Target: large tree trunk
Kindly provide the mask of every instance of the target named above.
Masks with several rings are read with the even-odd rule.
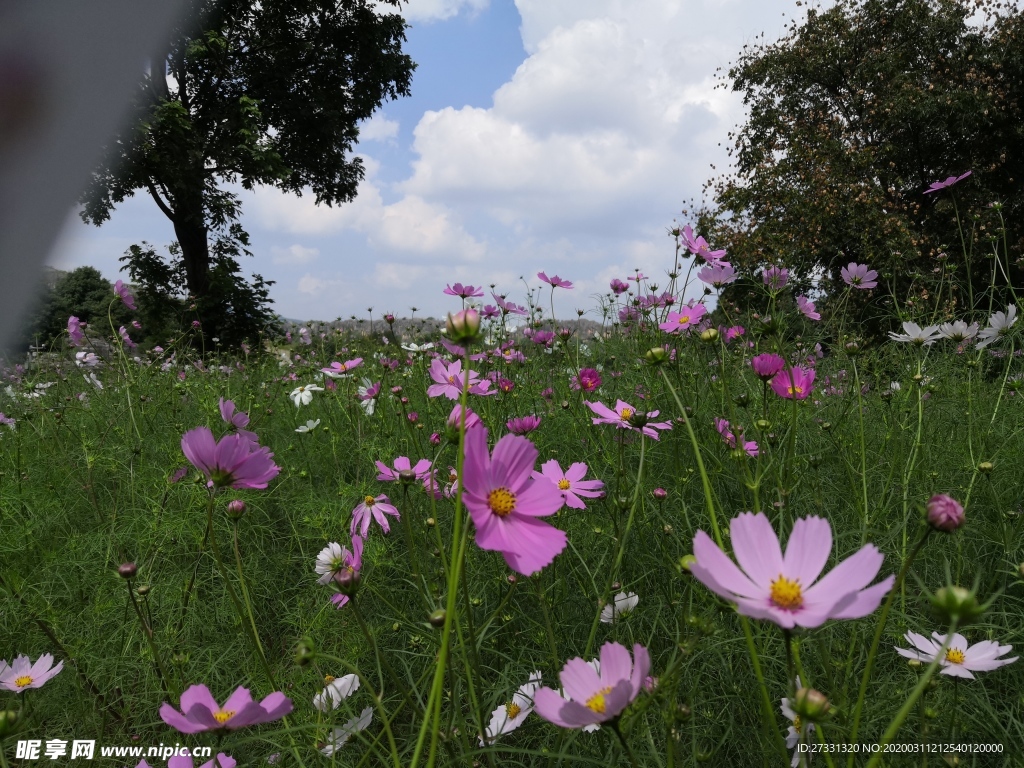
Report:
[[[186,279],[188,290],[192,297],[200,301],[206,298],[209,291],[209,278],[210,256],[207,230],[201,210],[197,215],[183,215],[180,211],[174,222],[174,229],[181,251],[186,273]]]

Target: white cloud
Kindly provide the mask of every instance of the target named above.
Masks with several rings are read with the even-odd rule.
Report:
[[[373,114],[370,119],[361,123],[359,127],[359,141],[382,141],[393,140],[398,134],[400,124],[396,121],[387,119],[383,114],[378,112]]]
[[[422,21],[438,21],[445,20],[457,15],[465,9],[472,14],[478,13],[489,6],[489,0],[406,0],[406,4],[400,10],[401,14],[409,21],[413,22]]]
[[[277,246],[271,247],[270,251],[273,263],[287,265],[306,264],[318,258],[320,251],[316,248],[309,248],[298,244],[294,244],[286,248],[282,248]]]

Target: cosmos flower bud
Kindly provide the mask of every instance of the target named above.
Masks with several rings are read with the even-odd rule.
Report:
[[[692,566],[697,563],[695,556],[691,554],[680,557],[679,564],[680,570],[685,574],[690,575]]]
[[[965,518],[964,508],[961,504],[946,494],[935,494],[927,503],[927,521],[934,529],[944,532],[951,532],[963,525]]]
[[[647,363],[653,366],[661,365],[669,359],[669,353],[662,347],[653,347],[644,354],[644,358]]]
[[[138,595],[141,597],[146,597],[151,591],[151,586],[147,584],[139,585],[136,590]]]
[[[333,580],[337,586],[340,593],[348,597],[354,597],[358,591],[361,578],[359,571],[352,568],[343,568],[333,576]]]
[[[984,612],[987,606],[979,605],[975,592],[959,586],[949,585],[938,589],[931,598],[932,606],[939,619],[947,623],[957,622],[961,627],[978,619]]]
[[[133,579],[137,573],[137,565],[133,562],[124,562],[118,568],[118,573],[121,578],[128,580]]]
[[[663,488],[658,487],[652,491],[652,495],[655,499],[659,501],[663,501],[668,496],[667,491]]]
[[[827,697],[815,689],[803,687],[797,690],[792,705],[793,711],[801,717],[811,722],[817,722],[827,717],[831,707]]]
[[[18,724],[20,720],[20,712],[13,710],[0,711],[0,739],[14,733],[17,729]]]
[[[405,485],[409,485],[416,481],[416,472],[411,469],[406,469],[398,471],[398,477],[400,482]]]
[[[432,612],[431,613],[428,618],[428,622],[435,628],[439,628],[443,627],[446,619],[446,610],[439,608]]]
[[[296,664],[301,667],[309,665],[314,660],[316,653],[312,640],[308,637],[303,637],[297,642],[295,651],[294,660]]]
[[[245,502],[239,499],[235,499],[228,503],[226,512],[229,518],[236,520],[240,519],[246,512],[246,507]]]
[[[648,421],[648,416],[647,412],[633,411],[627,419],[628,423],[633,427],[637,429],[641,429],[647,425]]]
[[[395,317],[392,313],[388,313],[384,315],[384,319],[389,325],[393,325],[395,321]]]
[[[449,312],[446,322],[447,335],[453,342],[466,344],[474,342],[478,338],[480,331],[480,314],[474,309],[466,309],[458,312],[453,315]]]
[[[979,463],[977,467],[978,471],[984,474],[990,474],[994,468],[994,463],[987,461]]]
[[[700,333],[701,340],[707,343],[713,343],[718,341],[719,337],[719,333],[717,329],[709,328]]]

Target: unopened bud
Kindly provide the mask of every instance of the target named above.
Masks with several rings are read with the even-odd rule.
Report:
[[[399,470],[398,477],[401,483],[405,485],[410,485],[416,481],[416,474],[414,470],[410,469]]]
[[[689,554],[680,558],[678,565],[681,572],[687,575],[691,574],[692,566],[698,562],[693,554]]]
[[[239,499],[235,499],[228,503],[226,512],[229,518],[233,520],[238,520],[246,513],[246,506],[245,502]]]
[[[435,628],[440,628],[444,626],[446,618],[446,609],[439,608],[431,613],[428,618],[428,622]]]
[[[635,411],[627,418],[627,422],[633,427],[637,429],[641,429],[647,425],[648,421],[648,416],[647,412]]]
[[[124,562],[118,568],[118,573],[121,578],[128,580],[135,578],[137,571],[137,565],[133,562]]]
[[[316,654],[312,640],[308,637],[303,637],[296,644],[294,659],[295,663],[300,667],[309,665],[313,661]]]
[[[963,525],[965,518],[964,508],[961,504],[946,494],[936,494],[927,502],[927,519],[929,524],[937,530],[944,532],[951,532]]]
[[[718,341],[719,337],[718,329],[710,328],[703,331],[700,335],[701,340],[708,343],[713,343]]]
[[[661,501],[667,498],[668,492],[663,488],[659,487],[652,491],[652,495],[656,500]]]
[[[448,337],[454,342],[468,344],[477,340],[480,332],[480,316],[476,309],[466,309],[453,314],[449,313],[446,322],[446,329]]]
[[[931,598],[932,607],[940,619],[947,623],[957,622],[960,627],[977,620],[984,612],[984,607],[978,603],[975,593],[962,587],[950,585],[940,588]]]
[[[828,716],[831,706],[826,696],[815,689],[806,687],[797,690],[792,705],[793,709],[796,714],[809,721],[816,722],[821,720]]]
[[[137,587],[136,592],[141,597],[146,597],[151,591],[151,586],[147,584],[144,584]]]
[[[0,711],[0,740],[16,731],[20,719],[20,712],[13,710],[8,710],[4,711]]]
[[[979,463],[977,467],[978,471],[984,474],[988,474],[992,472],[994,468],[994,463],[987,461]]]
[[[649,364],[655,366],[660,365],[669,360],[669,353],[662,347],[655,347],[648,350],[644,355],[644,360]]]

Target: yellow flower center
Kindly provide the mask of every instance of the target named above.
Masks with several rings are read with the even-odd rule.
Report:
[[[521,708],[514,702],[511,702],[506,705],[506,710],[507,718],[511,720],[518,716],[521,712]]]
[[[803,599],[801,587],[798,581],[789,579],[780,575],[776,580],[772,582],[770,592],[770,599],[776,606],[785,610],[794,611],[800,609],[803,605]]]
[[[25,687],[29,685],[33,682],[33,678],[27,675],[16,678],[14,682],[17,687],[21,688]]]
[[[633,415],[634,411],[632,408],[624,407],[620,413],[620,419],[624,421],[628,421]]]
[[[364,504],[368,507],[372,507],[375,502],[376,501],[374,497],[368,495],[364,497]]]
[[[793,726],[798,732],[801,730],[802,724],[800,716],[796,715],[793,721]]]
[[[326,684],[330,684],[332,682],[336,679],[335,677],[330,675],[326,675],[324,679]]]
[[[789,395],[798,394],[803,394],[803,388],[798,386],[791,386],[787,388]]]
[[[234,716],[235,711],[216,711],[213,716],[218,723],[222,725],[226,723],[230,718]]]
[[[568,490],[570,487],[570,483],[571,482],[564,478],[559,480],[557,485],[560,490]]]
[[[606,707],[605,696],[612,691],[611,685],[601,689],[592,696],[586,701],[585,706],[592,711],[599,714],[604,714]]]
[[[516,497],[510,490],[504,487],[500,487],[491,491],[488,496],[488,504],[492,511],[500,517],[504,517],[508,515],[515,509]]]
[[[455,378],[454,380],[454,376],[449,375],[447,378],[449,384],[454,384]]]
[[[450,469],[448,478],[448,482],[452,484],[456,482],[458,478],[457,472],[453,469]]]
[[[690,315],[681,315],[678,320],[679,325],[680,324],[685,324],[689,323],[690,319]]]
[[[965,661],[965,653],[961,649],[951,648],[947,650],[945,657],[946,661],[953,664],[963,664]]]

